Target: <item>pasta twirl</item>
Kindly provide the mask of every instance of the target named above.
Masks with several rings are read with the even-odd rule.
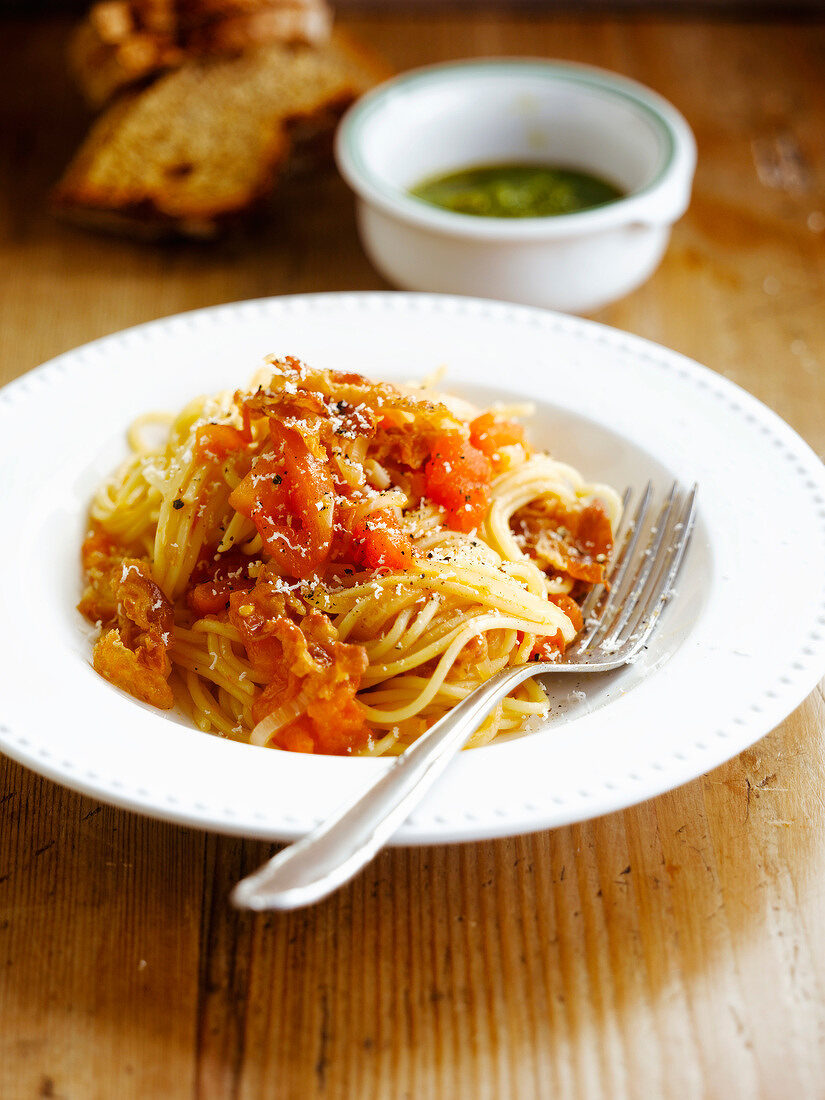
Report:
[[[561,655],[581,627],[580,601],[602,579],[621,505],[613,488],[587,482],[577,470],[530,446],[520,425],[499,410],[480,410],[430,390],[370,382],[358,375],[315,369],[298,360],[270,358],[247,391],[195,399],[175,417],[145,415],[129,430],[131,456],[94,496],[83,554],[87,585],[79,609],[102,628],[94,650],[94,667],[111,682],[156,707],[183,706],[201,730],[282,749],[341,754],[398,752],[489,676],[510,664]],[[505,699],[479,728],[470,744],[483,744],[547,711],[544,692],[530,680]]]

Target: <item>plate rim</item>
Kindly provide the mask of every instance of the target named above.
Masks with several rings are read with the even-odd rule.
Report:
[[[444,311],[488,317],[504,323],[531,324],[589,343],[597,342],[650,363],[669,366],[682,377],[730,402],[774,437],[808,475],[821,507],[825,493],[825,468],[811,447],[785,421],[741,386],[678,352],[636,335],[591,320],[493,300],[401,292],[347,291],[259,298],[205,307],[146,322],[101,337],[63,353],[30,370],[0,389],[0,419],[8,407],[28,398],[53,377],[123,343],[175,330],[176,326],[199,327],[205,322],[221,325],[232,319],[242,320],[245,311],[322,311],[331,304],[357,310]],[[436,821],[416,823],[414,813],[392,842],[404,845],[461,842],[512,835],[588,819],[638,803],[681,785],[728,760],[769,732],[809,695],[820,679],[825,658],[825,630],[811,636],[817,662],[808,661],[793,683],[785,685],[776,706],[763,709],[761,721],[746,723],[733,735],[707,737],[700,770],[689,759],[681,771],[672,767],[660,784],[640,777],[634,794],[632,783],[568,802],[565,813],[536,808],[520,817],[497,817],[441,828]],[[0,750],[41,775],[87,795],[131,811],[193,827],[270,840],[292,839],[303,834],[308,826],[236,819],[201,806],[175,804],[174,799],[161,803],[152,792],[137,792],[88,774],[75,774],[46,750],[0,719]],[[358,760],[359,772],[377,775],[387,761]],[[819,625],[825,624],[825,592],[820,592]]]

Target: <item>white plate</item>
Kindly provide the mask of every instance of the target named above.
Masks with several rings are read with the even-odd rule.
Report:
[[[552,681],[553,712],[542,730],[461,755],[395,838],[401,844],[448,842],[514,834],[582,820],[638,802],[690,780],[744,749],[779,723],[814,687],[825,666],[825,476],[821,462],[788,426],[748,394],[710,371],[652,343],[578,319],[490,301],[408,294],[337,294],[278,298],[207,309],[134,328],[63,355],[0,391],[0,429],[5,448],[6,531],[0,552],[4,592],[0,638],[0,749],[37,772],[110,803],[189,825],[276,840],[300,836],[389,765],[387,760],[310,757],[237,744],[190,729],[182,718],[146,708],[103,681],[90,667],[90,632],[75,609],[81,584],[78,554],[90,493],[125,452],[124,429],[135,414],[154,408],[176,409],[196,393],[243,385],[266,353],[293,354],[317,365],[402,381],[447,366],[449,388],[478,395],[532,399],[538,406],[532,437],[597,480],[641,486],[651,475],[662,490],[674,479],[700,482],[700,521],[677,591],[644,662],[597,680]]]

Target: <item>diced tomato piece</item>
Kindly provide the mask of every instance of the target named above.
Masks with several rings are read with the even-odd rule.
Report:
[[[573,578],[591,585],[603,582],[605,578],[607,561],[613,546],[613,536],[610,521],[602,501],[594,500],[578,512],[560,512],[560,521],[571,531],[572,541],[567,543],[567,551],[564,555],[564,571]]]
[[[524,443],[524,433],[521,426],[509,420],[497,416],[490,411],[482,414],[470,423],[470,441],[474,447],[483,452],[491,461],[494,467],[500,463],[499,454],[502,447]]]
[[[350,685],[341,684],[329,698],[319,698],[310,703],[306,711],[314,728],[316,752],[333,755],[344,755],[353,753],[363,748],[369,743],[370,731],[365,721],[361,710],[355,699]]]
[[[576,601],[569,596],[564,594],[558,594],[548,596],[549,601],[556,605],[571,621],[571,622],[577,634],[583,627],[583,620],[580,608]]]
[[[327,464],[313,453],[300,431],[285,426],[275,418],[270,418],[270,436],[274,449],[259,456],[251,471],[230,495],[229,503],[237,512],[253,520],[270,556],[283,574],[304,579],[317,572],[330,555],[335,499],[332,477]]]
[[[99,557],[111,558],[115,555],[116,541],[99,526],[95,526],[87,536],[82,545],[82,558],[84,569],[88,570]]]
[[[241,431],[229,425],[217,424],[208,424],[197,428],[194,449],[194,457],[196,461],[201,462],[211,461],[224,462],[229,453],[241,450],[246,446],[248,440]]]
[[[604,580],[605,568],[603,564],[595,562],[587,562],[570,555],[565,555],[564,571],[571,577],[591,585],[598,584]]]
[[[311,754],[315,752],[315,739],[313,735],[312,723],[303,716],[282,729],[271,739],[270,744],[274,747],[289,751]]]
[[[285,463],[281,458],[269,451],[260,455],[255,461],[251,470],[232,492],[229,498],[229,504],[235,511],[252,520],[255,507],[259,505],[274,513],[280,502],[286,503],[286,488],[284,484]]]
[[[200,617],[211,614],[217,614],[227,608],[229,597],[232,590],[223,583],[212,581],[198,585],[190,591],[187,597],[187,605]]]
[[[565,653],[566,644],[562,633],[559,629],[554,635],[538,638],[530,655],[530,659],[551,660],[557,655]],[[566,594],[558,594],[548,596],[549,601],[553,603],[568,616],[577,634],[583,628],[583,620],[580,608],[576,601]]]
[[[426,495],[434,502],[443,506],[447,512],[447,522],[452,529],[467,532],[478,526],[484,519],[488,505],[492,469],[490,461],[486,455],[457,433],[451,433],[440,438],[433,447],[425,468]]]
[[[581,513],[575,534],[577,547],[585,554],[595,558],[609,555],[613,545],[613,536],[610,521],[605,508],[601,501],[595,499],[585,507]]]
[[[560,655],[564,653],[565,645],[564,638],[560,630],[553,635],[537,638],[529,659],[538,661],[540,660],[551,661]]]
[[[353,526],[351,547],[354,562],[370,569],[385,567],[394,570],[403,571],[411,568],[414,558],[413,545],[407,534],[403,531],[394,514],[388,510],[377,510],[368,514]]]
[[[274,734],[269,744],[275,747],[291,751],[332,755],[348,755],[364,747],[369,742],[369,732],[357,703],[346,691],[336,691],[330,699],[322,699],[309,704],[307,713]]]
[[[256,583],[248,576],[249,557],[239,551],[230,551],[219,556],[218,560],[199,563],[192,575],[193,586],[187,594],[187,605],[199,615],[217,614],[228,609],[231,593],[238,590],[248,590]]]

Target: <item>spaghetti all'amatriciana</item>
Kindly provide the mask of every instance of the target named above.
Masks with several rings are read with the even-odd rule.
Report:
[[[201,730],[280,749],[333,754],[398,752],[495,671],[514,663],[559,657],[581,628],[580,602],[602,578],[622,504],[613,488],[586,482],[578,471],[529,445],[511,410],[480,410],[430,390],[370,382],[359,375],[315,369],[294,358],[269,359],[247,391],[195,399],[175,417],[145,416],[130,429],[131,456],[94,497],[83,555],[87,584],[79,609],[101,628],[92,659],[99,674],[144,702],[167,709],[179,704]],[[529,680],[501,702],[470,741],[479,746],[547,712],[547,699],[538,683]]]

